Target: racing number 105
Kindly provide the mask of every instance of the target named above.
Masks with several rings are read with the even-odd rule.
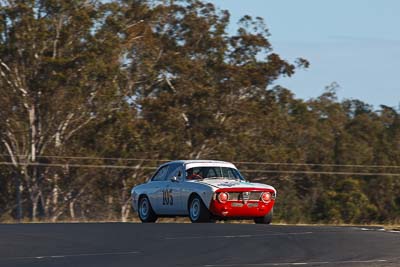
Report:
[[[163,205],[173,205],[173,200],[172,189],[166,189],[162,191],[163,193]]]

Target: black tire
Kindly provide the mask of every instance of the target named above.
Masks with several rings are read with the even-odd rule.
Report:
[[[273,209],[271,209],[271,211],[267,214],[265,216],[261,217],[254,218],[254,222],[257,224],[270,224],[272,220],[273,214]]]
[[[197,195],[193,195],[189,200],[188,207],[189,217],[192,223],[202,223],[213,222],[213,220],[211,216],[211,214],[207,208],[204,204],[201,198]]]
[[[144,223],[153,223],[157,220],[157,216],[154,211],[147,196],[142,196],[139,201],[138,212],[138,213],[140,220]]]

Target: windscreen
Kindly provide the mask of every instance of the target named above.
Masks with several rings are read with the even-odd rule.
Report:
[[[186,176],[188,180],[201,179],[217,179],[219,178],[240,180],[244,180],[244,179],[239,172],[239,171],[233,168],[225,167],[211,166],[213,167],[194,167],[186,170]]]

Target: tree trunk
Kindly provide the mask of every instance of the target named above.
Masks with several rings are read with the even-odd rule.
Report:
[[[22,186],[20,177],[16,172],[14,179],[15,179],[16,195],[16,217],[18,222],[20,222],[21,221],[23,217],[22,210],[21,193],[23,190],[23,186]]]
[[[109,221],[110,219],[114,219],[115,218],[113,212],[114,199],[112,195],[109,195],[107,198],[107,207],[108,217]]]
[[[75,202],[76,201],[71,201],[69,204],[69,210],[70,216],[72,220],[75,220],[75,204],[74,206]]]
[[[121,220],[124,222],[126,222],[129,216],[130,212],[130,200],[131,198],[129,194],[128,195],[129,190],[127,184],[127,182],[125,178],[123,178],[122,183],[123,184],[121,200]]]
[[[121,210],[121,218],[122,222],[127,222],[130,214],[131,209],[130,206],[130,198],[122,205]]]
[[[37,221],[37,217],[38,203],[38,197],[34,196],[31,197],[32,207],[32,220],[33,222]]]
[[[52,201],[52,209],[51,209],[54,214],[54,211],[58,210],[59,191],[58,184],[58,180],[59,178],[57,174],[55,174],[53,178],[53,182],[52,197],[51,195]]]

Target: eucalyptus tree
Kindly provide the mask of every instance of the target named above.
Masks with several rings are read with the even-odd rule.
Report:
[[[154,42],[147,44],[144,49],[135,49],[128,56],[131,60],[131,71],[136,74],[138,69],[147,70],[141,73],[143,82],[136,87],[136,95],[134,102],[139,108],[140,114],[148,125],[149,144],[152,144],[151,150],[167,151],[167,155],[173,158],[180,157],[198,158],[205,157],[221,157],[227,153],[234,157],[234,152],[228,152],[232,137],[241,132],[248,136],[253,130],[237,122],[245,120],[250,121],[259,115],[260,99],[268,98],[267,88],[280,76],[293,74],[296,66],[284,60],[278,55],[272,52],[272,47],[268,40],[269,33],[262,19],[246,16],[241,20],[237,33],[231,36],[227,31],[230,20],[229,12],[217,9],[213,4],[195,0],[188,1],[172,1],[167,4],[163,1],[152,1],[157,17],[150,22]],[[306,66],[308,62],[299,60],[299,65]],[[147,59],[137,61],[138,57]]]
[[[46,167],[40,165],[46,161],[44,157],[47,154],[61,154],[66,148],[67,141],[83,128],[93,123],[110,110],[117,107],[123,93],[117,81],[120,74],[121,52],[120,37],[108,22],[108,18],[113,14],[109,5],[90,0],[84,1],[39,0],[9,1],[3,0],[0,7],[0,114],[1,144],[8,153],[4,160],[10,161],[19,185],[17,189],[28,192],[31,206],[31,215],[34,220],[38,214],[38,204],[43,210],[48,202],[45,198],[52,197],[56,204],[58,197],[57,175],[46,176]]]

